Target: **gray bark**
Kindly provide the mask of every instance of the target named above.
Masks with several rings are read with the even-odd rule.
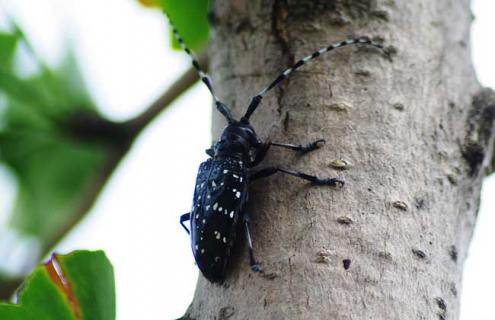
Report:
[[[377,51],[361,47],[342,48],[304,66],[279,88],[268,95],[251,120],[260,136],[274,141],[299,143],[325,138],[327,142],[324,148],[303,157],[281,150],[272,149],[264,165],[278,164],[323,176],[340,176],[346,180],[345,188],[314,187],[284,174],[253,184],[250,196],[255,253],[265,269],[265,275],[254,274],[249,270],[246,247],[240,246],[231,266],[232,271],[223,285],[213,285],[200,276],[193,302],[184,317],[198,319],[458,319],[462,269],[478,210],[481,183],[490,162],[494,141],[495,95],[478,84],[471,62],[469,33],[472,17],[469,0],[331,0],[327,1],[265,0],[217,0],[212,10],[213,37],[210,68],[218,95],[231,106],[237,116],[242,115],[250,98],[290,64],[313,51],[350,35],[368,35],[382,41],[394,57],[390,61]],[[226,124],[215,112],[213,133],[216,138]],[[346,170],[336,170],[335,160],[346,160]],[[344,268],[344,260],[350,260],[349,269]]]

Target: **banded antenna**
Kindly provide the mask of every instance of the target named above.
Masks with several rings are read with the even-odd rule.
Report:
[[[249,118],[256,109],[265,95],[269,91],[275,87],[281,82],[285,79],[288,78],[291,73],[309,61],[320,56],[322,54],[344,46],[356,44],[364,44],[372,46],[383,50],[383,46],[381,44],[374,42],[368,37],[357,37],[334,43],[313,53],[303,58],[298,61],[291,67],[282,72],[282,73],[265,88],[252,98],[245,114],[240,120],[244,122],[249,122]]]
[[[199,76],[202,82],[207,86],[215,101],[216,108],[221,114],[225,116],[229,124],[233,123],[235,121],[229,108],[222,102],[218,98],[215,94],[209,77],[201,68],[197,60],[185,43],[183,39],[180,35],[179,32],[166,12],[164,12],[168,19],[171,28],[175,37],[184,51],[189,55],[192,60],[192,64]]]

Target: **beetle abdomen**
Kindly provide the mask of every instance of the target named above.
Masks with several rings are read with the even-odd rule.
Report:
[[[193,252],[197,265],[207,279],[217,282],[223,279],[230,255],[230,251],[234,244],[236,227],[247,197],[246,171],[242,162],[234,158],[224,158],[222,159],[209,159],[201,164],[198,172],[191,214],[191,243]]]

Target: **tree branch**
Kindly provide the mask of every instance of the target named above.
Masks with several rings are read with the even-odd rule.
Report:
[[[170,104],[195,83],[198,79],[198,75],[194,68],[191,67],[165,92],[141,114],[125,123],[127,125],[134,131],[136,135],[152,121],[156,118],[156,116],[166,109]],[[198,56],[199,63],[203,66],[207,66],[207,57],[205,51]]]

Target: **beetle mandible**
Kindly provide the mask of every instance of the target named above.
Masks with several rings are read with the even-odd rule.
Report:
[[[322,139],[303,145],[287,144],[260,140],[250,123],[249,119],[261,102],[264,96],[297,69],[306,63],[322,54],[347,45],[361,44],[383,49],[382,45],[373,41],[368,37],[356,37],[334,43],[301,59],[284,71],[265,88],[252,98],[245,114],[239,120],[235,120],[230,110],[215,94],[209,77],[203,71],[169,18],[172,30],[180,45],[192,59],[192,63],[203,83],[207,86],[213,97],[217,109],[226,119],[228,123],[219,140],[206,153],[211,157],[199,165],[191,212],[181,215],[180,222],[183,227],[190,235],[193,254],[200,271],[210,282],[220,282],[224,279],[240,220],[245,230],[249,252],[250,267],[255,272],[263,272],[254,256],[249,226],[249,214],[245,211],[248,197],[249,184],[254,181],[278,173],[285,173],[308,181],[316,185],[343,186],[345,182],[338,178],[323,178],[278,166],[264,168],[256,171],[251,170],[262,162],[271,146],[286,148],[302,153],[311,152],[326,142]],[[190,230],[185,225],[185,221],[190,221]]]

